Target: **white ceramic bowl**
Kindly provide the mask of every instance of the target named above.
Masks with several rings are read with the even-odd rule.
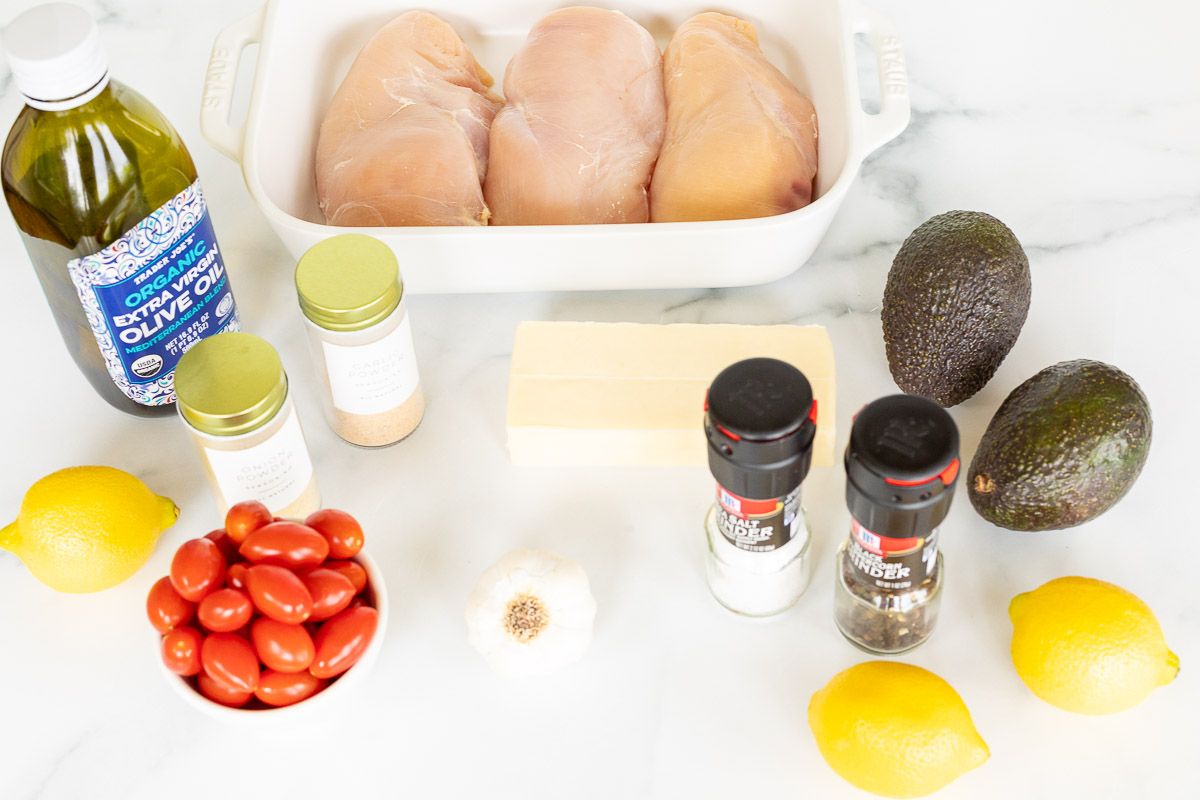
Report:
[[[364,550],[353,559],[365,569],[378,613],[378,622],[374,636],[358,662],[320,693],[293,705],[276,708],[256,709],[234,708],[222,705],[206,698],[185,679],[173,673],[164,666],[157,648],[155,655],[165,679],[175,692],[190,706],[216,719],[239,725],[288,723],[304,716],[319,714],[334,705],[364,682],[374,665],[383,644],[388,622],[388,599],[386,586],[378,565]]]
[[[201,115],[202,131],[213,146],[240,163],[250,193],[290,253],[297,258],[318,241],[347,231],[367,232],[388,244],[398,256],[407,292],[426,293],[727,287],[765,283],[792,273],[810,257],[841,205],[864,159],[907,127],[910,114],[906,72],[900,43],[885,20],[851,0],[739,0],[728,7],[755,24],[766,54],[815,102],[820,131],[816,200],[805,208],[769,218],[712,222],[512,227],[384,227],[351,229],[325,225],[316,202],[314,171],[317,133],[329,101],[358,51],[381,25],[408,7],[390,0],[268,0],[260,10],[226,28],[216,40],[206,74]],[[415,6],[438,14],[453,25],[485,67],[501,82],[505,67],[537,19],[565,4],[560,0],[425,0]],[[600,0],[594,4],[621,10],[647,27],[662,47],[681,22],[710,7],[701,0]],[[854,37],[863,35],[877,58],[881,99],[878,114],[863,111],[857,74]],[[241,51],[260,44],[245,128],[231,126],[229,120]]]

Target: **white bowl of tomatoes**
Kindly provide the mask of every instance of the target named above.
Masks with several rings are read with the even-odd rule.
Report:
[[[378,565],[363,550],[364,538],[361,526],[349,513],[333,509],[319,510],[302,522],[274,518],[263,504],[251,501],[234,505],[227,514],[225,527],[183,543],[173,557],[170,574],[151,586],[145,610],[159,636],[160,664],[170,686],[190,705],[213,716],[234,721],[286,719],[324,707],[362,681],[378,657],[387,623],[387,593]]]

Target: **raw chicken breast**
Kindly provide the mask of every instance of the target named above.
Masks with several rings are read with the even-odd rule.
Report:
[[[347,226],[485,225],[490,215],[482,195],[482,181],[487,171],[489,127],[502,101],[488,90],[493,82],[451,26],[429,12],[413,11],[401,15],[379,30],[363,48],[335,95],[321,127],[316,160],[316,179],[319,204],[329,224]]]
[[[504,85],[507,104],[496,117],[491,132],[491,163],[485,184],[485,195],[497,225],[570,224],[646,222],[649,217],[647,188],[664,133],[665,113],[660,52],[648,31],[622,13],[590,7],[570,7],[553,12],[539,21],[507,68]]]
[[[678,28],[665,53],[665,82],[667,102],[667,133],[651,185],[651,219],[656,222],[740,219],[770,216],[798,209],[811,202],[817,165],[817,122],[814,107],[761,52],[752,23],[713,11],[695,16]]]

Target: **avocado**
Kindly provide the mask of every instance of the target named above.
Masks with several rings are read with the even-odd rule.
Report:
[[[1114,366],[1092,360],[1073,360],[1049,366],[1013,390],[994,415],[973,458],[968,475],[969,498],[980,515],[996,525],[1016,531],[1042,531],[1073,527],[1097,517],[1118,502],[1130,489],[1144,466],[1151,442],[1152,424],[1148,401],[1135,380]]]
[[[1032,290],[1028,259],[1013,232],[999,220],[982,212],[953,211],[934,216],[916,229],[900,247],[889,272],[882,305],[882,324],[889,368],[897,385],[905,392],[930,398],[947,408],[974,396],[992,377],[1013,346],[1027,317]]]

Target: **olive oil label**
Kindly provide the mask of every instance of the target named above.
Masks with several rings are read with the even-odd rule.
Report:
[[[400,311],[404,316],[395,329],[376,341],[367,344],[346,346],[323,341],[322,345],[334,407],[346,413],[360,415],[371,415],[391,411],[406,402],[417,389],[419,377],[412,339],[410,320],[406,312]]]
[[[203,338],[224,331],[240,330],[237,310],[201,188],[197,181],[99,252],[70,261],[67,267],[113,383],[131,400],[150,407],[175,402],[173,377],[175,366],[185,350]]]
[[[314,470],[295,409],[290,409],[282,426],[266,440],[241,449],[220,449],[205,447],[205,454],[220,492],[228,506],[244,500],[258,500],[274,511],[288,507],[301,497],[312,479]],[[244,436],[255,437],[256,432]],[[239,437],[225,437],[233,440]]]
[[[718,485],[717,490],[717,527],[725,538],[737,548],[752,552],[769,552],[783,547],[799,534],[804,533],[800,511],[800,487],[784,497],[764,500],[743,498]]]
[[[851,564],[858,573],[877,588],[889,590],[905,590],[922,583],[932,571],[936,562],[938,549],[936,528],[928,537],[899,538],[882,535],[868,530],[852,517],[850,542],[847,552]]]

